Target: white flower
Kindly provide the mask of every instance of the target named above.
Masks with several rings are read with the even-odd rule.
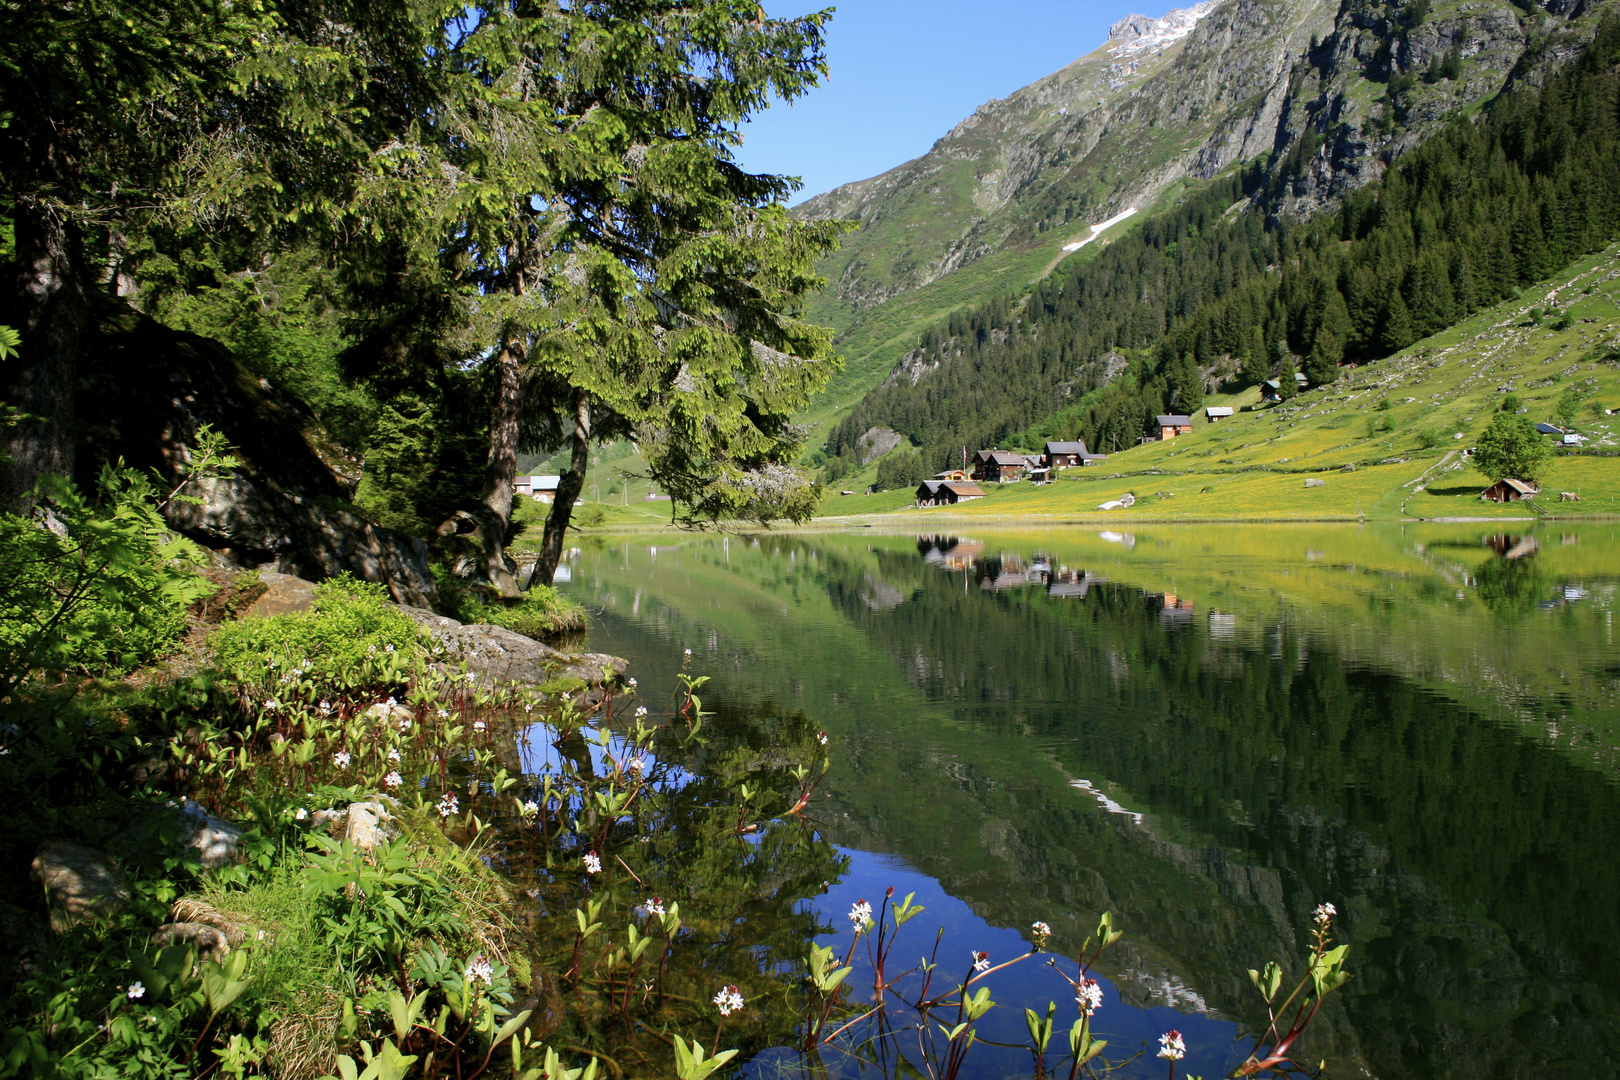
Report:
[[[401,759],[400,751],[395,747],[391,747],[388,752],[387,756],[387,760],[391,762],[399,762]]]
[[[584,866],[588,873],[597,874],[601,872],[602,866],[600,858],[595,852],[586,852],[583,857]]]
[[[820,731],[817,735],[817,739],[820,745],[825,746],[829,744],[829,737],[825,731]]]
[[[627,680],[627,687],[633,690],[638,686],[637,681],[633,676]]]
[[[723,1018],[743,1008],[745,1001],[735,985],[725,985],[715,996],[714,1000]]]
[[[321,700],[317,707],[317,711],[320,715],[325,716],[329,715],[331,711],[330,701],[325,700]]]
[[[646,763],[643,756],[637,755],[627,762],[626,768],[631,772],[639,775],[644,771]]]
[[[684,653],[685,657],[689,658],[692,654],[692,650],[689,648],[685,648]]]
[[[478,732],[482,732],[486,730],[486,723],[481,720],[474,722],[472,726],[474,731]]]
[[[277,661],[273,656],[267,660],[267,666],[273,669],[277,666]]]
[[[1036,920],[1032,925],[1032,930],[1035,936],[1042,939],[1049,937],[1052,932],[1051,927],[1043,921]]]
[[[863,898],[851,906],[848,916],[857,934],[863,932],[871,921],[872,917],[872,908],[869,902]]]
[[[526,702],[523,705],[524,712],[527,714],[532,712],[533,707],[532,703]]]
[[[528,800],[523,803],[520,808],[521,814],[525,817],[532,817],[538,814],[539,808],[537,803],[532,800]]]
[[[266,939],[266,934],[264,930],[257,930],[257,940],[262,941]]]
[[[402,733],[409,731],[412,722],[409,717],[403,717],[398,722],[398,728]]]
[[[1179,1031],[1173,1029],[1160,1037],[1161,1048],[1156,1056],[1173,1061],[1181,1059],[1185,1057],[1186,1050],[1184,1041]]]
[[[126,991],[127,998],[131,1000],[137,1000],[141,998],[145,995],[145,987],[141,982],[137,981],[131,984]]]
[[[990,960],[988,952],[984,951],[973,951],[971,955],[973,962],[973,970],[981,973],[989,970],[990,966]]]
[[[447,792],[441,798],[437,807],[438,812],[442,818],[447,818],[457,814],[459,810],[459,803],[455,794]]]
[[[299,807],[294,815],[295,821],[303,821],[307,819],[308,813],[305,808]]]
[[[345,750],[341,750],[333,754],[333,762],[336,767],[340,769],[346,769],[349,765],[351,761],[351,756],[349,752]]]
[[[390,653],[390,654],[396,651],[395,646],[391,643],[385,645],[385,652]]]
[[[492,983],[493,975],[492,967],[483,955],[479,953],[469,964],[465,973],[466,979],[470,982],[482,982],[488,985]]]
[[[1336,908],[1332,903],[1324,902],[1316,907],[1313,913],[1313,918],[1317,923],[1325,926],[1337,914]]]
[[[648,915],[655,916],[662,918],[667,912],[660,896],[654,896],[644,903],[644,908]]]
[[[642,706],[638,706],[634,714],[637,720],[644,719],[648,716],[648,711],[646,707]]]
[[[439,719],[443,720],[448,718],[450,714],[446,709],[441,708],[436,712]]]
[[[391,771],[383,780],[383,784],[390,789],[397,788],[402,782],[402,778],[397,771]]]
[[[268,711],[277,711],[281,706],[280,702],[276,699],[272,698],[265,701],[264,708]]]
[[[1076,991],[1077,1004],[1084,1015],[1090,1016],[1099,1008],[1102,1001],[1102,990],[1097,980],[1083,977]]]

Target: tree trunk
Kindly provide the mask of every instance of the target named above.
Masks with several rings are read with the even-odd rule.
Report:
[[[17,276],[18,324],[14,327],[21,335],[20,356],[0,369],[0,400],[28,414],[29,420],[11,430],[6,446],[11,459],[0,486],[0,508],[25,510],[29,493],[43,474],[72,475],[74,460],[74,426],[78,352],[90,315],[75,240],[63,219],[28,200],[14,203]]]
[[[573,507],[583,489],[588,467],[592,417],[590,395],[580,390],[576,399],[571,463],[560,477],[554,503],[548,516],[539,558],[529,582],[531,587],[535,584],[551,584],[562,554],[564,542]]]
[[[502,598],[515,599],[521,596],[521,591],[503,550],[512,510],[522,398],[522,354],[520,348],[509,339],[502,342],[498,355],[499,386],[492,412],[490,434],[490,447],[483,494],[475,515],[485,555],[487,579]]]

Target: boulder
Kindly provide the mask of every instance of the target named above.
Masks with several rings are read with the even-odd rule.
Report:
[[[344,828],[344,839],[353,843],[358,850],[369,852],[377,846],[391,841],[399,835],[393,816],[381,801],[369,801],[351,804],[348,808]]]
[[[270,616],[310,610],[314,605],[316,583],[295,576],[274,571],[261,571],[258,575],[258,581],[266,587],[266,591],[245,611],[244,616]]]
[[[184,897],[174,902],[170,910],[170,917],[177,923],[201,924],[212,927],[221,932],[227,945],[233,949],[247,940],[247,932],[244,927],[208,903],[194,897]]]
[[[214,926],[195,922],[172,922],[159,927],[150,937],[150,943],[161,948],[176,945],[192,945],[196,950],[199,958],[204,960],[220,958],[229,954],[230,945],[224,932]]]
[[[464,624],[420,608],[402,606],[402,610],[429,633],[435,645],[444,648],[444,660],[451,665],[462,664],[489,683],[506,682],[539,685],[558,677],[573,678],[593,687],[622,678],[628,666],[625,660],[604,654],[563,652],[511,630],[488,624]]]
[[[110,856],[103,852],[66,841],[52,841],[42,847],[31,865],[32,874],[45,890],[50,910],[50,926],[59,933],[86,922],[111,920],[130,899],[130,891],[124,874]]]
[[[224,437],[241,463],[228,477],[188,483],[179,499],[171,501],[164,510],[169,525],[236,565],[318,580],[346,571],[361,579],[385,584],[395,600],[428,607],[436,595],[424,541],[371,523],[349,508],[360,476],[360,461],[327,433],[307,403],[251,371],[219,342],[164,326],[117,300],[101,299],[79,355],[77,480],[92,491],[98,469],[121,459],[142,473],[156,470],[165,485],[177,484],[195,462],[199,431],[205,423]]]
[[[1313,488],[1325,486],[1325,480],[1318,478],[1307,478],[1304,482],[1305,488]]]
[[[179,803],[171,802],[165,805],[177,813],[179,824],[178,840],[183,852],[194,853],[205,869],[214,869],[237,862],[241,858],[239,847],[243,830],[240,826],[210,814],[199,804],[189,798]]]
[[[415,720],[415,712],[407,706],[392,701],[375,703],[360,714],[362,718],[370,720],[381,725],[396,727],[402,720],[408,723]]]

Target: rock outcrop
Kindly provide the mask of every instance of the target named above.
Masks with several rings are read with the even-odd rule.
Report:
[[[51,928],[59,933],[86,922],[111,920],[128,902],[131,894],[125,876],[114,860],[104,852],[66,841],[51,841],[41,848],[31,866],[32,874],[45,890],[49,906]]]
[[[406,606],[402,610],[429,633],[436,645],[444,648],[444,657],[450,664],[465,664],[468,670],[490,683],[506,681],[538,686],[558,678],[574,679],[593,687],[622,678],[628,663],[621,658],[595,653],[565,653],[516,632],[488,624],[464,624],[423,609]]]
[[[201,502],[171,501],[165,513],[171,526],[239,566],[254,567],[317,580],[346,571],[363,580],[385,584],[396,601],[427,607],[436,596],[424,541],[368,522],[348,504],[359,478],[359,464],[325,434],[316,417],[299,400],[253,375],[224,347],[210,339],[170,329],[125,307],[104,311],[80,361],[78,480],[89,485],[102,465],[120,460],[176,484],[196,459],[199,431],[205,424],[223,435],[243,464],[227,478],[190,484],[182,494]]]

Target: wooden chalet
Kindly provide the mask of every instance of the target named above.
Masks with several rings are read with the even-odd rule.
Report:
[[[940,481],[954,481],[965,482],[971,479],[970,475],[966,470],[960,469],[953,469],[934,474],[933,479]]]
[[[973,480],[981,482],[991,481],[1000,482],[1009,482],[1021,479],[1028,468],[1028,462],[1023,454],[1009,451],[989,450],[979,450],[976,456],[976,462],[972,475]]]
[[[1234,414],[1234,408],[1229,406],[1210,406],[1205,408],[1206,420],[1211,423],[1217,422],[1222,419],[1228,418]]]
[[[1267,402],[1276,402],[1281,400],[1280,382],[1275,379],[1267,379],[1260,384],[1260,392],[1261,400]]]
[[[1105,459],[1107,455],[1090,453],[1083,441],[1049,441],[1045,443],[1044,461],[1049,468],[1058,469],[1087,465]]]
[[[970,482],[954,481],[924,480],[915,492],[916,508],[922,508],[945,505],[952,505],[984,497],[985,493],[977,484]]]
[[[1193,425],[1192,419],[1188,416],[1178,414],[1158,415],[1155,420],[1155,426],[1159,429],[1159,441],[1170,441],[1178,436],[1191,433]]]
[[[514,494],[531,497],[538,501],[549,503],[554,502],[560,479],[560,475],[537,476],[517,476],[514,480]]]
[[[1534,497],[1540,493],[1540,488],[1536,484],[1512,478],[1504,478],[1487,487],[1481,494],[1480,499],[1501,503]]]

